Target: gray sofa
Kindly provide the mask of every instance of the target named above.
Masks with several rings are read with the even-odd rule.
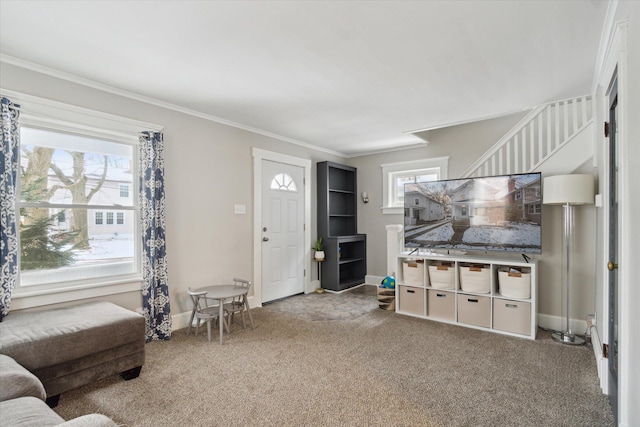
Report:
[[[0,353],[10,357],[38,378],[44,387],[47,404],[52,407],[56,406],[61,393],[76,388],[117,373],[127,380],[137,377],[144,363],[145,351],[145,320],[141,315],[108,302],[95,302],[60,308],[29,312],[20,311],[11,313],[0,322]]]
[[[42,384],[39,379],[10,357],[0,354],[0,425],[4,426],[39,427],[59,426],[70,427],[76,426],[97,427],[113,427],[118,425],[103,414],[89,414],[66,422],[45,403],[46,393]]]

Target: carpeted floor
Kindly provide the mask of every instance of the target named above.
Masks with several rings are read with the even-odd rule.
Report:
[[[206,334],[186,336],[185,330],[175,331],[170,341],[148,343],[145,366],[139,378],[127,382],[115,376],[62,395],[56,411],[66,419],[93,412],[100,412],[127,426],[427,426],[614,426],[614,421],[606,398],[599,389],[593,351],[588,348],[563,346],[552,341],[548,333],[541,331],[536,342],[404,316],[378,309],[375,288],[367,286],[342,294],[310,294],[276,302],[252,311],[257,328],[253,331],[234,325],[223,346],[207,342]]]

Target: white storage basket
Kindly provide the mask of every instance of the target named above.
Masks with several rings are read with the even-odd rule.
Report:
[[[428,266],[429,276],[429,285],[434,288],[439,289],[454,289],[455,281],[455,270],[452,265],[440,264],[434,264]]]
[[[486,265],[460,265],[460,285],[462,290],[466,292],[479,293],[489,293],[491,290],[491,285],[490,266]]]
[[[531,297],[531,274],[529,268],[521,268],[522,271],[507,267],[499,268],[498,274],[499,288],[499,293],[504,296],[513,298],[528,299]]]
[[[424,260],[404,260],[403,263],[403,283],[409,285],[420,286],[424,286]]]

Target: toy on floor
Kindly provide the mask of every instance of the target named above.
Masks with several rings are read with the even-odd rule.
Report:
[[[394,289],[395,287],[396,281],[394,277],[392,276],[386,276],[382,281],[380,286],[381,288]]]

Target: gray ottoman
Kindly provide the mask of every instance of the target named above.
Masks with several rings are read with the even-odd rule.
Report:
[[[119,373],[127,380],[137,377],[144,362],[145,352],[145,320],[141,315],[108,302],[96,302],[67,307],[30,312],[12,312],[0,322],[0,353],[10,356],[40,379],[46,391],[48,405],[53,406],[57,405],[59,394],[114,374]]]

